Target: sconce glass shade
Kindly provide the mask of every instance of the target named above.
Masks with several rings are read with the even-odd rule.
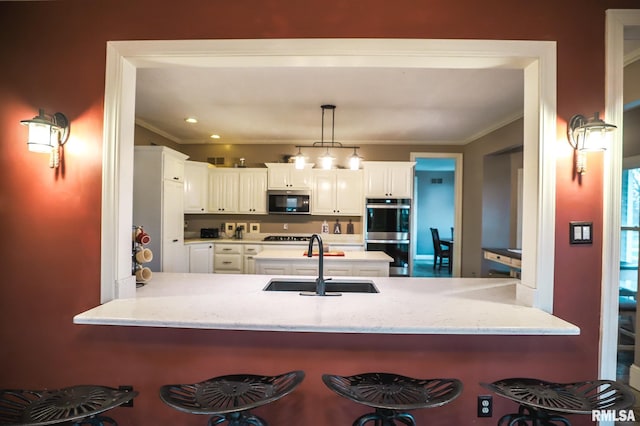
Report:
[[[47,153],[51,154],[51,167],[58,167],[58,149],[67,141],[69,133],[69,122],[67,118],[64,114],[58,112],[51,116],[47,116],[41,108],[38,115],[32,119],[22,120],[21,123],[29,128],[28,140],[27,142],[29,151],[34,152]]]
[[[57,135],[52,126],[50,122],[42,122],[36,118],[32,120],[28,120],[28,123],[24,123],[28,126],[29,131],[27,144],[29,151],[45,153],[49,153],[57,143]]]
[[[574,149],[581,151],[598,151],[605,150],[610,142],[610,134],[617,128],[616,126],[605,122],[599,118],[599,113],[595,112],[593,118],[587,119],[581,115],[574,115],[570,120],[568,129],[569,135],[569,140]]]

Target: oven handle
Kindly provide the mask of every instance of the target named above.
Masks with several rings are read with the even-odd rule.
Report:
[[[365,243],[383,243],[387,244],[391,243],[396,244],[409,244],[410,242],[410,240],[365,240]]]
[[[410,209],[410,205],[400,205],[380,204],[366,204],[366,208],[383,209]]]

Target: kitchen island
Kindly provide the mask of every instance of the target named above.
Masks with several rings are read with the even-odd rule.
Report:
[[[345,276],[389,277],[389,263],[394,260],[383,251],[329,251],[324,253],[324,270],[325,276],[339,275]],[[254,256],[256,273],[266,275],[303,275],[318,276],[318,259],[316,255],[310,257],[306,256],[307,251],[298,249],[266,249]]]
[[[135,298],[113,300],[75,316],[73,322],[78,324],[180,328],[298,332],[351,333],[481,335],[578,335],[581,331],[578,327],[539,309],[520,305],[516,300],[516,280],[501,278],[402,278],[386,277],[372,278],[380,292],[376,294],[346,293],[339,297],[302,296],[295,292],[267,292],[263,290],[273,276],[254,275],[156,273],[148,284],[138,289]]]

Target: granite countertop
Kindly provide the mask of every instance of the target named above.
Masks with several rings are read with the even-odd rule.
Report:
[[[338,252],[329,252],[325,251],[324,261],[362,261],[385,262],[392,262],[393,258],[381,251],[344,251],[342,255],[336,255]],[[285,261],[318,262],[318,257],[314,255],[311,259],[305,255],[306,250],[294,249],[266,249],[254,255],[254,260],[278,260]],[[315,246],[314,253],[318,250]]]
[[[372,278],[381,293],[375,294],[346,293],[339,297],[314,297],[302,296],[295,292],[266,292],[262,290],[272,277],[264,275],[154,273],[153,279],[143,287],[138,289],[135,298],[113,300],[75,316],[73,321],[77,324],[158,327],[296,332],[423,334],[546,335],[578,335],[581,331],[578,327],[536,308],[522,306],[516,302],[516,279],[492,278],[414,278],[380,277]],[[380,312],[393,312],[393,315],[381,315]]]

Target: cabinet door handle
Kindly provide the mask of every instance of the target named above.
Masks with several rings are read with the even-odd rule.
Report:
[[[180,180],[180,178],[179,177],[175,177],[174,175],[173,179],[176,180]]]
[[[253,256],[248,256],[247,259],[253,259]]]
[[[228,265],[226,264],[230,264],[233,262],[229,261],[224,261],[223,264]]]
[[[230,251],[233,249],[229,248],[223,248],[223,251]]]
[[[180,240],[176,239],[171,240],[174,242],[178,242]]]

